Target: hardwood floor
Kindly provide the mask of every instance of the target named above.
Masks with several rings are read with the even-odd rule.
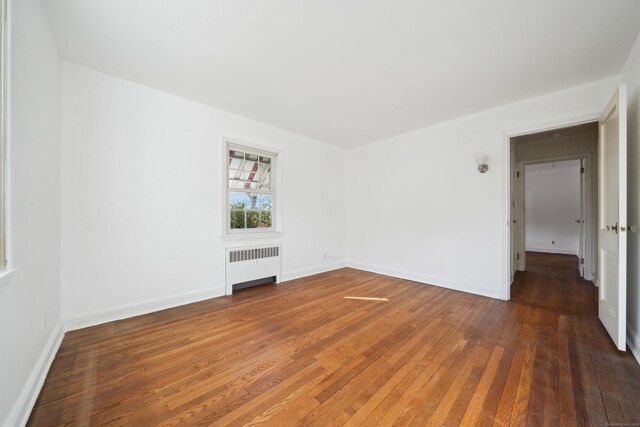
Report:
[[[29,420],[29,425],[274,425],[526,425],[606,425],[610,423],[640,423],[640,366],[629,353],[617,352],[597,318],[597,289],[576,277],[575,257],[529,254],[529,272],[519,274],[512,288],[512,301],[505,302],[351,269],[344,269],[281,284],[243,290],[234,295],[67,333]],[[388,298],[384,301],[344,299],[348,296]]]

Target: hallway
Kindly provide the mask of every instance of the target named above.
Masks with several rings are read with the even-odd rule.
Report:
[[[513,302],[540,311],[542,315],[537,334],[537,344],[546,344],[535,355],[531,393],[530,412],[552,414],[559,412],[561,423],[565,425],[590,421],[596,425],[603,425],[607,422],[640,423],[640,367],[629,350],[625,353],[618,352],[598,318],[597,311],[598,289],[591,283],[580,278],[578,274],[578,258],[572,255],[527,252],[527,271],[518,273],[511,292]],[[558,390],[573,389],[573,399],[569,398]]]

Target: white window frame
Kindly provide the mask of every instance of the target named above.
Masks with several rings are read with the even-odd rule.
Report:
[[[223,181],[224,188],[222,192],[223,199],[223,213],[222,217],[223,223],[223,238],[239,238],[268,237],[277,236],[282,233],[282,190],[281,185],[282,157],[282,151],[270,147],[262,146],[233,138],[223,137],[222,140]],[[231,207],[229,201],[229,193],[234,191],[229,185],[229,150],[235,148],[253,154],[268,156],[273,159],[271,167],[272,205],[271,213],[272,217],[272,225],[270,228],[238,229],[230,229],[230,223]]]

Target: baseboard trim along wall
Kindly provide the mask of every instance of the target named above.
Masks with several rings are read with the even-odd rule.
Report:
[[[213,289],[194,292],[138,303],[130,305],[117,307],[77,316],[64,318],[64,331],[66,332],[93,326],[118,320],[122,320],[128,318],[205,300],[226,295],[224,286]],[[346,267],[346,263],[335,263],[326,265],[283,273],[282,278],[283,282]]]
[[[78,316],[65,318],[64,321],[64,330],[66,332],[124,319],[171,308],[225,295],[224,285],[216,288],[177,295],[143,302],[125,306],[116,307]]]
[[[5,427],[24,426],[27,422],[37,398],[43,385],[52,363],[56,355],[64,337],[63,327],[62,322],[58,322],[51,334],[26,383],[22,391],[11,412],[5,422]]]
[[[627,344],[635,358],[640,365],[640,337],[637,332],[633,329],[629,323],[627,323]]]
[[[469,284],[448,280],[444,278],[435,277],[405,272],[397,271],[356,262],[347,262],[347,266],[352,268],[407,280],[414,281],[448,289],[484,296],[497,299],[502,299],[502,289],[492,289],[484,288]]]
[[[540,252],[545,253],[564,254],[577,256],[577,255],[576,251],[571,250],[559,249],[551,248],[531,247],[527,247],[524,249],[528,252]]]
[[[347,267],[346,263],[340,262],[311,268],[292,271],[283,273],[282,281],[286,281],[293,280],[313,275],[335,270]]]

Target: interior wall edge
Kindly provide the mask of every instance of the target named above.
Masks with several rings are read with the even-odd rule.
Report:
[[[287,272],[283,272],[282,277],[282,281],[288,281],[298,279],[309,276],[313,275],[327,272],[347,267],[347,262],[338,262],[335,263],[304,269]]]
[[[61,320],[53,329],[36,363],[11,411],[5,421],[4,427],[21,426],[26,425],[30,415],[47,375],[64,337],[63,324]]]
[[[63,318],[64,331],[67,332],[80,329],[151,313],[197,302],[213,298],[224,296],[225,292],[224,286],[220,286],[215,288],[182,294],[126,305],[109,308],[93,312],[70,317]]]
[[[470,283],[464,283],[455,279],[431,276],[422,274],[418,274],[379,267],[368,264],[353,261],[347,262],[347,267],[392,277],[421,283],[426,285],[439,287],[461,292],[468,293],[491,298],[505,300],[500,289],[496,289],[480,287]]]

